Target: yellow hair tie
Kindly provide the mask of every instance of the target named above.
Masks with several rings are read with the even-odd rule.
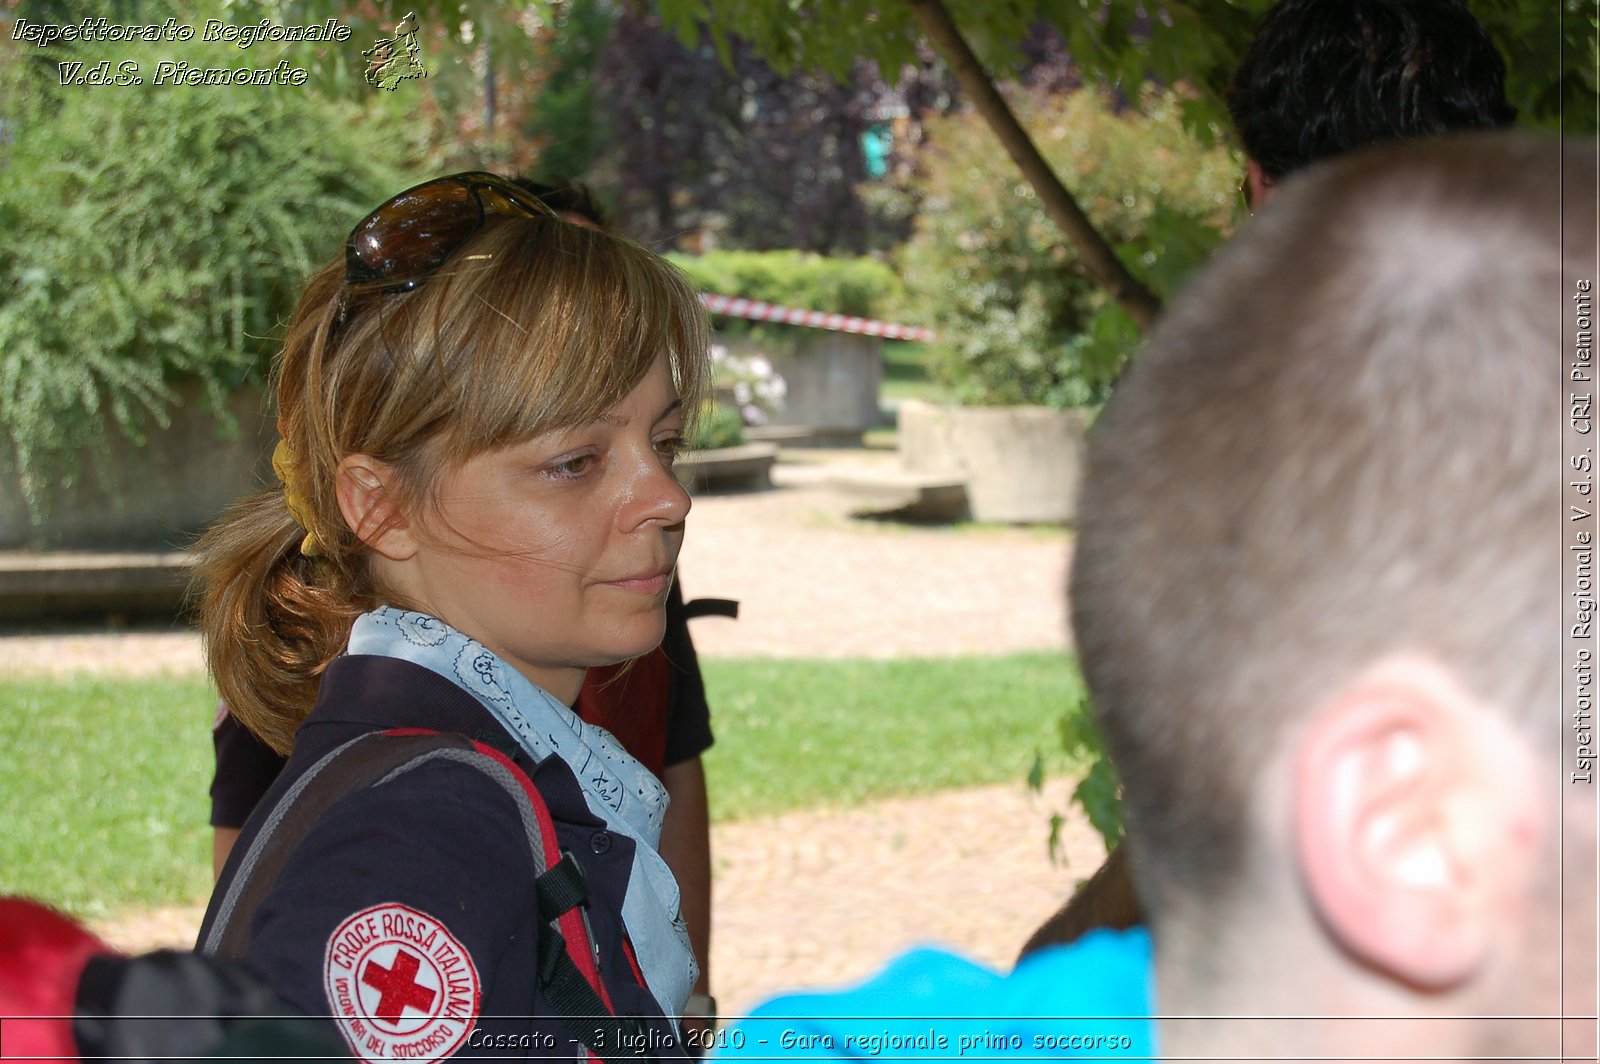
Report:
[[[308,557],[316,557],[322,554],[314,532],[310,530],[309,508],[296,480],[293,456],[287,440],[280,438],[272,455],[272,469],[283,486],[286,506],[291,516],[298,525],[308,530],[300,546],[301,553]]]

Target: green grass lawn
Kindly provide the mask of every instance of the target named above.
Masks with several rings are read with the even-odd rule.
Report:
[[[1061,653],[1044,652],[1001,657],[874,661],[726,660],[703,662],[717,743],[706,757],[714,820],[824,805],[851,805],[867,799],[1008,781],[1023,782],[1037,751],[1059,751],[1058,719],[1082,689],[1075,666]]]
[[[719,820],[1024,778],[1037,750],[1058,751],[1057,721],[1080,687],[1074,666],[1060,653],[1040,653],[991,658],[880,661],[710,660],[703,662],[718,743],[708,756],[714,818]],[[185,903],[203,899],[210,889],[208,808],[214,695],[204,678],[107,679],[84,677],[63,682],[0,680],[0,746],[7,758],[0,789],[0,892],[28,894],[96,919],[127,907]]]
[[[208,796],[212,757],[209,733],[216,697],[204,677],[139,679],[83,678],[62,682],[8,680],[0,684],[0,749],[5,750],[5,779],[0,791],[0,891],[33,895],[93,919],[127,905],[169,903],[204,898],[210,887]]]

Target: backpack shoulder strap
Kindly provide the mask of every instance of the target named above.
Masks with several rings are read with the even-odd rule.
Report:
[[[252,917],[275,885],[279,874],[303,835],[339,800],[443,755],[454,760],[482,761],[470,740],[458,735],[427,731],[370,732],[349,741],[326,754],[293,782],[255,831],[244,853],[230,856],[226,889],[214,894],[201,928],[197,949],[203,953],[230,958],[242,957],[250,946]],[[521,809],[526,806],[522,787],[503,768],[495,773]],[[536,820],[525,812],[524,821],[531,838],[540,827]],[[535,847],[536,857],[542,861],[543,847]]]
[[[618,1015],[597,968],[595,949],[584,909],[588,906],[588,887],[581,867],[571,854],[560,850],[548,808],[529,777],[500,751],[475,743],[484,755],[514,771],[538,820],[543,843],[542,870],[535,883],[539,915],[538,934],[539,984],[570,1035],[606,1064],[633,1064],[659,1058],[643,1019],[630,1015]]]

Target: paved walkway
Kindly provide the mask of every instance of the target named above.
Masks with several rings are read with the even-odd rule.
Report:
[[[872,972],[893,952],[919,941],[945,941],[994,964],[1008,965],[1023,939],[1103,856],[1096,836],[1076,819],[1066,827],[1067,866],[1053,866],[1044,854],[1048,815],[1066,809],[1066,785],[1040,799],[1018,784],[723,824],[714,827],[715,895],[714,982],[725,1012],[734,1014],[780,988],[852,981]],[[834,454],[799,451],[800,463],[779,465],[775,491],[697,498],[680,566],[689,594],[740,599],[739,621],[707,618],[694,622],[695,645],[708,657],[761,655],[815,657],[993,654],[1023,649],[1059,649],[1065,644],[1062,603],[1068,540],[1061,532],[981,528],[915,528],[850,520],[846,501],[822,486]],[[143,632],[0,636],[0,674],[107,670],[127,673],[201,668],[198,640],[190,632]],[[183,909],[128,914],[99,928],[120,946],[137,949],[191,941],[199,912]],[[885,459],[852,451],[851,461]]]

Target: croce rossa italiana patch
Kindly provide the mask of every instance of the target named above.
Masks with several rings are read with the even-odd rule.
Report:
[[[333,1016],[355,1055],[364,1061],[438,1061],[450,1056],[466,1041],[480,1007],[481,981],[471,958],[459,940],[432,916],[399,903],[385,903],[361,910],[342,921],[330,936],[325,957],[325,987]]]

